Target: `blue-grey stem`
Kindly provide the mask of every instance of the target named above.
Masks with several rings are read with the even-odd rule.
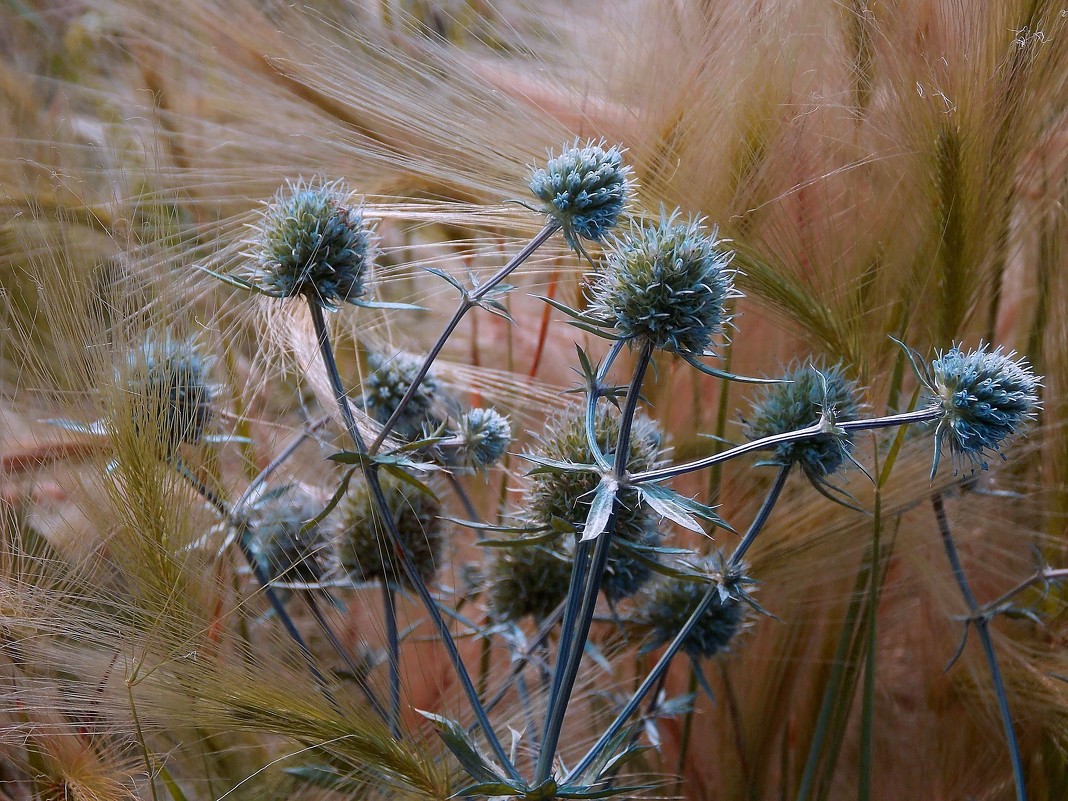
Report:
[[[621,352],[625,343],[624,339],[614,342],[604,360],[598,369],[595,379],[595,387],[587,396],[587,406],[585,418],[585,430],[588,446],[597,465],[603,470],[607,470],[610,466],[597,441],[596,428],[596,411],[602,385],[616,359]]]
[[[805,428],[760,438],[695,461],[637,473],[628,477],[628,483],[632,485],[663,480],[698,471],[716,464],[730,460],[751,452],[771,449],[779,445],[829,434],[821,422]],[[835,427],[844,431],[872,430],[935,420],[943,414],[939,406],[930,406],[916,411],[870,419],[835,422]]]
[[[1027,795],[1022,760],[1002,677],[989,628],[989,620],[977,614],[980,608],[971,589],[961,563],[949,525],[941,493],[936,493],[931,497],[940,535],[957,584],[972,616],[991,675],[1010,758],[1018,801],[1026,801]]]
[[[427,612],[436,629],[478,723],[496,758],[513,779],[520,780],[519,775],[491,726],[477,691],[463,662],[454,639],[433,597],[399,536],[394,518],[382,488],[376,465],[366,460],[362,466],[362,471],[382,520],[393,551],[399,558],[405,574]],[[367,455],[367,449],[357,425],[337,368],[322,309],[309,297],[308,302],[324,367],[348,434],[359,454]]]
[[[326,679],[316,665],[314,656],[299,631],[280,598],[271,585],[271,580],[259,563],[251,546],[251,532],[247,519],[234,508],[230,508],[226,501],[197,478],[181,460],[175,460],[174,467],[237,533],[236,540],[242,555],[283,627],[301,652],[315,681],[319,684],[326,699],[339,712],[340,708],[329,690]],[[305,599],[313,616],[331,645],[352,673],[357,684],[376,713],[385,720],[385,710],[348,651],[340,641],[310,594],[306,594]]]
[[[399,663],[400,647],[396,613],[396,601],[394,592],[388,581],[382,579],[383,611],[386,633],[388,667],[389,673],[389,712],[388,721],[392,735],[399,739],[400,733],[399,725],[401,696],[400,689],[400,667]]]
[[[597,741],[569,774],[566,780],[579,776],[591,766],[626,723],[652,689],[659,686],[661,679],[693,629],[719,594],[718,584],[712,583],[706,593],[652,670],[643,681],[632,697]],[[783,466],[741,542],[728,561],[725,573],[741,564],[742,556],[765,525],[780,496],[789,470],[789,466]]]
[[[580,568],[588,560],[578,558],[580,553],[589,550],[589,542],[579,543],[565,610],[564,627],[561,634],[559,656],[554,672],[541,747],[535,771],[534,787],[550,778],[554,759],[566,712],[578,673],[587,638],[590,630],[614,532],[619,501],[617,496],[613,501],[613,510],[605,529],[595,541],[582,587],[574,580]],[[645,344],[639,353],[620,418],[620,426],[613,458],[613,474],[618,481],[626,474],[634,418],[646,372],[651,362],[651,345]],[[577,615],[572,626],[568,627],[568,610],[574,608],[571,596],[575,596],[578,603]]]
[[[452,334],[468,311],[478,305],[481,300],[525,261],[560,228],[560,224],[554,221],[549,223],[517,254],[503,267],[488,280],[463,297],[452,317],[425,358],[420,369],[368,450],[369,455],[376,454],[388,436],[394,429],[436,359]]]

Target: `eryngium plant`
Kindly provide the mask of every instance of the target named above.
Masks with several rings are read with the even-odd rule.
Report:
[[[314,520],[322,506],[299,487],[285,486],[267,491],[252,509],[249,520],[252,553],[263,572],[272,583],[291,584],[316,584],[324,578],[334,564],[333,553],[328,535]]]

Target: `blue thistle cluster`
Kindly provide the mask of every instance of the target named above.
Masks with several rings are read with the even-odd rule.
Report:
[[[992,350],[982,344],[975,350],[964,352],[957,345],[937,357],[920,377],[941,411],[935,434],[935,453],[931,474],[932,480],[937,470],[943,446],[947,441],[956,466],[967,459],[974,468],[987,469],[986,455],[990,452],[1000,452],[1001,443],[1022,430],[1024,426],[1034,419],[1040,404],[1038,394],[1041,381],[1025,358],[1018,358],[1015,351],[1004,353],[1000,346]]]
[[[367,582],[377,580],[399,583],[410,588],[410,583],[387,535],[378,509],[367,483],[361,483],[347,493],[337,509],[334,540],[340,565],[354,582]],[[429,582],[438,570],[445,539],[441,505],[437,499],[418,488],[394,478],[383,475],[381,485],[398,537],[424,582]]]
[[[509,419],[492,408],[471,408],[459,418],[457,426],[457,435],[461,442],[457,452],[457,457],[465,466],[478,470],[483,470],[495,464],[503,457],[513,436]]]
[[[127,389],[127,398],[131,406],[129,411],[136,432],[158,442],[164,456],[169,456],[183,443],[196,444],[203,439],[212,417],[212,403],[217,390],[209,381],[211,361],[199,353],[190,342],[151,338],[130,354],[127,367],[122,379]]]
[[[573,554],[570,544],[560,543],[552,546],[528,545],[505,549],[493,563],[489,577],[489,606],[495,619],[504,621],[517,622],[529,614],[538,622],[550,615],[567,595],[572,570]]]
[[[564,149],[558,157],[551,154],[545,168],[534,168],[529,179],[529,188],[543,203],[540,210],[559,223],[569,244],[578,249],[578,238],[600,241],[608,229],[615,225],[626,204],[631,185],[630,168],[623,164],[621,149],[617,146],[606,149],[603,140],[597,143],[589,142],[581,148],[576,140],[575,146]]]
[[[398,352],[388,356],[376,353],[370,353],[367,360],[371,372],[364,382],[363,405],[367,412],[380,423],[384,424],[398,406],[406,391],[421,369],[423,358],[407,352]],[[439,385],[432,372],[422,379],[415,394],[407,406],[395,429],[398,436],[409,439],[420,435],[425,424],[433,423],[432,414],[435,399],[439,391]]]
[[[293,583],[318,583],[329,571],[332,553],[328,536],[319,524],[304,530],[305,523],[313,519],[321,510],[312,498],[304,492],[287,485],[267,493],[254,508],[250,520],[250,527],[253,534],[251,544],[257,563],[272,582]]]
[[[809,363],[795,366],[788,370],[784,382],[768,386],[754,403],[751,415],[745,422],[748,438],[755,439],[794,431],[810,426],[819,421],[824,410],[833,409],[836,420],[855,420],[860,414],[857,385],[846,377],[840,364],[827,368],[819,368]],[[799,441],[781,444],[775,448],[771,462],[782,466],[799,465],[809,479],[820,483],[840,468],[849,455],[852,442],[852,434],[832,435],[828,434]]]
[[[682,644],[682,650],[693,659],[707,658],[727,649],[734,638],[745,626],[747,603],[738,597],[734,582],[728,581],[720,590]],[[658,588],[640,614],[640,621],[650,629],[650,638],[643,650],[652,650],[673,640],[699,605],[708,590],[707,584],[690,581],[664,581]]]
[[[359,210],[348,205],[348,190],[341,181],[322,183],[299,180],[279,190],[264,211],[249,255],[253,261],[257,285],[264,293],[281,298],[305,296],[330,309],[340,302],[355,302],[366,293],[365,274],[372,258],[372,235]]]
[[[729,321],[725,303],[739,294],[733,288],[734,271],[728,267],[734,254],[720,249],[716,228],[706,235],[700,218],[680,222],[677,211],[670,215],[662,214],[658,225],[632,223],[628,235],[613,238],[590,294],[589,315],[611,324],[621,338],[662,350],[702,356]]]

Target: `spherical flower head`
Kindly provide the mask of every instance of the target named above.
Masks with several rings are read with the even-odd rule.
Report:
[[[591,470],[541,473],[535,476],[524,505],[528,512],[538,523],[550,524],[556,519],[580,531],[585,524],[593,496],[600,479],[599,473]],[[572,405],[550,420],[542,436],[537,455],[554,460],[582,464],[591,464],[595,460],[588,444],[585,428],[585,405]],[[651,528],[655,528],[660,516],[647,505],[641,503],[637,490],[624,487],[619,492],[615,523],[615,535],[635,542],[642,542]],[[633,473],[651,469],[657,464],[660,455],[661,435],[653,422],[641,414],[635,416],[631,434],[627,470]],[[601,450],[608,455],[613,454],[619,432],[619,415],[605,406],[599,406],[595,422],[595,434]]]
[[[860,413],[857,385],[846,377],[840,365],[824,369],[808,363],[792,367],[783,378],[789,381],[768,386],[753,404],[751,416],[745,421],[748,438],[755,439],[795,431],[816,424],[825,410],[833,410],[835,419],[843,421],[856,419]],[[852,439],[850,434],[833,435],[827,434],[799,441],[781,444],[775,448],[773,462],[782,466],[799,465],[810,479],[820,481],[836,472],[849,457]]]
[[[708,590],[708,584],[679,580],[663,582],[639,616],[650,629],[651,638],[646,647],[650,650],[673,640],[699,605]],[[707,658],[728,649],[732,640],[745,626],[747,604],[732,594],[717,594],[682,644],[682,650],[693,658]]]
[[[151,338],[129,355],[126,369],[120,379],[126,388],[125,398],[130,404],[129,412],[136,431],[158,443],[164,456],[169,456],[183,443],[195,444],[202,439],[212,418],[212,404],[216,390],[209,380],[211,361],[202,355],[191,342]]]
[[[366,293],[365,275],[372,258],[372,231],[366,224],[359,209],[349,206],[347,187],[340,181],[325,183],[299,180],[279,190],[264,211],[250,253],[259,288],[277,297],[305,296],[329,308],[340,302],[354,302]]]
[[[491,566],[489,580],[489,605],[494,619],[511,622],[516,622],[529,615],[539,622],[549,616],[566,597],[572,572],[573,556],[567,543],[558,547],[527,545],[504,549]]]
[[[259,566],[272,582],[295,583],[318,583],[328,571],[332,556],[329,539],[322,527],[317,524],[305,530],[305,524],[321,512],[320,506],[306,492],[290,487],[284,487],[266,494],[264,499],[254,507],[250,520],[250,526],[253,533],[252,548]]]
[[[372,353],[368,355],[370,375],[365,379],[363,401],[365,409],[380,423],[384,424],[396,409],[408,388],[418,375],[424,359],[414,354],[405,352],[398,352],[390,355]],[[398,435],[405,438],[411,438],[420,434],[424,424],[431,420],[432,408],[439,389],[439,385],[432,372],[428,373],[422,380],[395,429]]]
[[[1024,428],[1035,417],[1040,404],[1038,394],[1041,381],[1025,358],[1018,358],[1015,351],[1004,353],[1000,346],[992,350],[981,344],[978,349],[966,352],[955,346],[934,360],[924,381],[942,412],[936,428],[936,452],[931,475],[935,475],[944,441],[948,443],[956,465],[966,460],[983,470],[989,468],[985,458],[988,452],[999,452],[1001,443]]]
[[[603,140],[595,143],[589,142],[581,148],[576,140],[575,146],[565,147],[559,156],[550,156],[545,168],[533,168],[529,182],[530,189],[543,203],[541,210],[549,217],[559,223],[569,244],[578,249],[578,237],[600,242],[606,231],[615,225],[627,201],[631,185],[630,168],[623,164],[621,147],[606,148]]]
[[[462,442],[457,455],[466,466],[479,470],[484,470],[498,462],[504,455],[512,437],[512,432],[509,419],[491,408],[472,408],[462,415],[458,422],[458,435]]]
[[[619,537],[615,537],[610,547],[604,575],[602,581],[602,590],[611,604],[636,595],[653,578],[653,571],[647,560],[657,561],[655,554],[651,552],[644,553],[645,559],[638,558],[635,554],[622,545]],[[659,547],[662,542],[662,536],[657,528],[650,526],[636,543],[646,547]]]
[[[355,582],[379,580],[411,586],[398,556],[395,552],[369,488],[364,482],[347,493],[337,509],[335,539],[340,565]],[[383,475],[381,486],[400,541],[424,582],[429,582],[437,572],[444,543],[444,532],[441,506],[437,499],[416,487]]]
[[[728,300],[738,295],[733,286],[734,271],[729,267],[734,253],[721,249],[715,228],[706,234],[699,217],[681,221],[677,212],[663,215],[657,225],[632,223],[627,234],[613,238],[605,255],[602,268],[590,292],[589,315],[611,323],[620,337],[656,349],[702,356],[730,322],[726,306]]]

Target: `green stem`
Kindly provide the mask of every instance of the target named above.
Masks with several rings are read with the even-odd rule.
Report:
[[[526,260],[560,228],[558,223],[550,222],[517,254],[503,267],[488,280],[473,291],[465,294],[449,322],[428,353],[419,371],[373,442],[367,452],[372,456],[377,453],[388,436],[392,432],[417,391],[420,384],[427,374],[448,340],[468,311],[479,305],[481,300]]]
[[[366,459],[361,467],[394,552],[399,558],[406,577],[420,599],[439,635],[478,723],[496,758],[513,779],[520,780],[519,775],[491,726],[480,698],[460,655],[454,639],[434,599],[401,539],[380,482],[376,464]],[[366,456],[368,452],[340,379],[322,309],[312,298],[308,302],[323,363],[346,430],[359,454]]]
[[[977,615],[980,608],[971,589],[959,557],[949,526],[941,493],[936,493],[931,497],[940,535],[957,584],[972,616],[991,675],[1010,758],[1018,801],[1027,801],[1027,793],[1022,760],[1000,668],[989,629],[989,619]]]
[[[619,501],[617,496],[613,502],[613,510],[606,528],[595,541],[588,570],[580,586],[578,579],[586,562],[585,555],[589,550],[590,542],[580,542],[576,554],[561,636],[559,657],[555,668],[546,717],[546,724],[535,772],[534,787],[550,778],[556,749],[592,622],[613,535]],[[626,473],[633,422],[646,372],[651,363],[651,346],[645,345],[639,353],[620,418],[620,426],[613,458],[613,474],[618,482]],[[577,615],[570,616],[577,606]]]

